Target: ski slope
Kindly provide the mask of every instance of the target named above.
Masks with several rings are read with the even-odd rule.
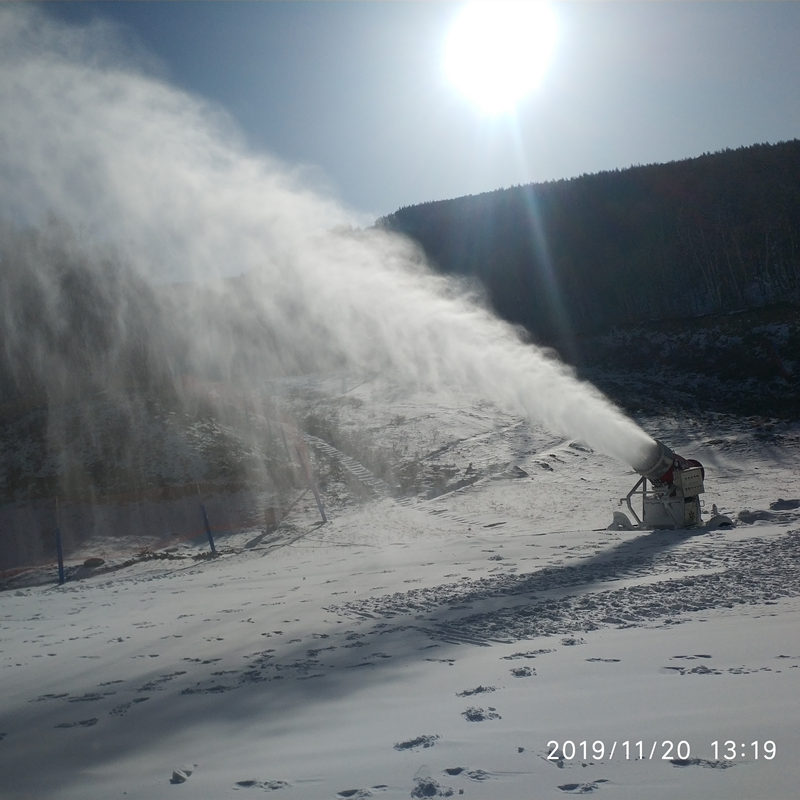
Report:
[[[800,485],[800,431],[797,426],[726,418],[645,420],[647,431],[706,465],[706,502],[737,520],[736,528],[706,532],[605,531],[618,502],[638,477],[624,464],[470,400],[380,397],[367,385],[356,402],[331,399],[339,425],[394,445],[399,459],[418,464],[418,485],[395,499],[341,447],[316,456],[324,481],[329,522],[323,525],[310,495],[269,536],[255,528],[218,541],[219,558],[202,558],[204,542],[193,542],[164,560],[152,560],[66,583],[8,589],[0,595],[0,670],[5,695],[0,715],[0,794],[4,799],[229,798],[272,796],[283,799],[454,797],[524,800],[593,792],[600,798],[795,798],[800,780],[800,638]],[[339,453],[350,460],[340,472],[329,469]],[[116,554],[96,551],[111,564]]]

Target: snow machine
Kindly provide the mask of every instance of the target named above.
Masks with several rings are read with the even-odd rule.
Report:
[[[619,500],[620,506],[625,502],[636,524],[623,512],[615,512],[609,529],[623,530],[646,529],[679,529],[703,527],[710,530],[725,526],[732,527],[733,523],[729,517],[715,513],[704,526],[699,495],[705,491],[704,484],[705,470],[700,462],[680,456],[659,440],[654,440],[654,445],[644,461],[633,468],[642,476],[628,494]],[[632,499],[636,494],[641,496],[642,507],[641,518],[634,509]]]

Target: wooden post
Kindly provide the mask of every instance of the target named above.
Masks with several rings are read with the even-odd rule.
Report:
[[[58,564],[59,585],[63,585],[66,581],[63,556],[63,548],[60,528],[57,524],[55,532]]]
[[[60,515],[59,497],[55,497],[55,531],[56,547],[58,566],[59,585],[63,585],[66,579],[65,574],[63,554],[63,544],[59,521]]]
[[[217,554],[212,532],[209,521],[205,505],[201,503],[200,506],[209,543],[212,555],[216,556]]]

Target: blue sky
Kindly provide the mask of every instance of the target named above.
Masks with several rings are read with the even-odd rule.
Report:
[[[220,105],[234,118],[252,149],[269,153],[292,165],[305,166],[316,181],[354,210],[373,216],[390,213],[401,206],[493,190],[497,188],[693,156],[730,147],[798,138],[800,129],[800,2],[554,2],[559,38],[541,83],[512,112],[486,115],[461,95],[445,78],[442,61],[445,38],[464,3],[409,0],[395,2],[123,2],[45,4],[51,13],[78,25],[95,16],[118,22],[129,45],[151,55],[160,75],[168,82]]]

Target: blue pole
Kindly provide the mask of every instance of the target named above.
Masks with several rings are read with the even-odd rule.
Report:
[[[65,574],[63,556],[63,548],[60,527],[56,526],[56,543],[58,563],[59,581],[59,585],[63,585],[65,582]]]
[[[206,531],[209,542],[212,555],[217,555],[217,553],[205,505],[201,503],[200,505],[204,521]]]

